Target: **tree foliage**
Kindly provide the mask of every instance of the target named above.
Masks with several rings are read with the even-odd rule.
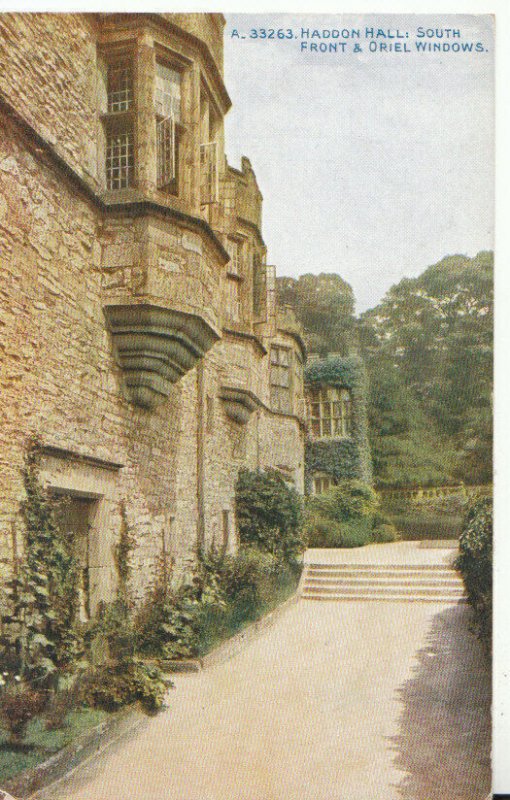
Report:
[[[354,299],[352,288],[337,274],[322,273],[318,275],[306,274],[296,279],[288,277],[277,278],[278,296],[280,303],[290,305],[304,329],[305,344],[309,352],[316,352],[322,355],[332,352],[347,354],[355,336]]]
[[[360,322],[360,341],[370,377],[371,397],[369,410],[375,473],[380,483],[432,483],[458,479],[471,483],[483,483],[491,480],[492,413],[493,253],[481,252],[475,258],[448,256],[416,278],[403,280],[391,289],[379,305],[362,315]]]

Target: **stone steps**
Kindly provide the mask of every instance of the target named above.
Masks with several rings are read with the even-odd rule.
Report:
[[[439,565],[373,564],[316,564],[312,563],[305,566],[301,587],[301,598],[308,600],[332,600],[337,601],[368,600],[414,602],[443,602],[447,603],[466,602],[464,586],[460,575],[451,567]]]

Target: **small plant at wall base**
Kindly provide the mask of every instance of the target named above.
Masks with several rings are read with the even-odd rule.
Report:
[[[45,694],[36,691],[24,683],[20,675],[13,675],[5,671],[0,677],[0,719],[8,734],[8,743],[15,748],[20,747],[25,736],[27,726],[31,719],[41,711],[45,703]]]
[[[456,561],[456,566],[462,574],[469,600],[474,612],[476,630],[487,654],[491,653],[492,631],[492,588],[493,520],[492,497],[477,497],[471,501],[465,516],[463,527],[459,542],[460,553]]]
[[[196,655],[198,638],[198,602],[196,589],[192,577],[184,578],[178,587],[171,586],[171,574],[163,557],[157,565],[154,578],[145,600],[138,610],[135,619],[138,652],[144,656],[168,659],[188,658]]]
[[[99,665],[86,673],[81,685],[81,698],[86,705],[110,711],[115,711],[126,705],[139,701],[147,712],[153,713],[162,708],[167,690],[172,682],[166,681],[158,668],[136,661],[128,663],[116,663]]]
[[[166,681],[158,668],[144,664],[139,658],[141,640],[138,620],[135,614],[130,585],[132,569],[132,556],[136,543],[128,524],[124,502],[120,508],[121,523],[118,542],[115,549],[115,560],[118,578],[116,598],[111,604],[101,603],[95,619],[88,632],[88,649],[92,661],[100,661],[85,672],[80,681],[80,700],[87,705],[113,712],[123,706],[138,701],[148,713],[153,713],[162,707],[167,689],[172,685],[171,681]],[[154,615],[147,622],[153,636],[155,620]],[[151,611],[158,605],[152,595],[149,600]]]

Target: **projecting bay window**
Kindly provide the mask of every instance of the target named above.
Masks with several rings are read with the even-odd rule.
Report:
[[[132,59],[124,55],[106,65],[106,113],[102,116],[105,135],[105,178],[107,190],[117,190],[129,188],[135,184],[135,154],[134,105],[134,88]]]
[[[241,315],[240,310],[239,287],[239,283],[237,279],[227,278],[226,281],[226,286],[225,309],[227,320],[231,322],[238,323]]]
[[[352,405],[350,393],[347,389],[331,387],[325,387],[310,390],[311,425],[312,435],[317,438],[345,438],[350,436],[352,428]]]
[[[292,414],[291,377],[291,352],[289,348],[273,345],[271,349],[270,381],[271,399],[271,408],[275,411]]]
[[[179,148],[181,112],[181,76],[180,72],[161,62],[156,62],[156,71],[155,100],[157,161],[157,185],[159,189],[176,194],[178,190]]]

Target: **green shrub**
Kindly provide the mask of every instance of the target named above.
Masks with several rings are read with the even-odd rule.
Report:
[[[153,586],[149,592],[145,601],[138,611],[135,621],[137,640],[137,650],[141,655],[170,659],[187,658],[196,655],[198,638],[198,603],[192,588],[181,586],[177,591],[173,591],[159,580]]]
[[[253,547],[247,547],[235,555],[226,557],[222,570],[221,581],[228,602],[237,601],[241,598],[249,598],[255,603],[270,597],[275,575],[277,571],[277,562],[270,554]]]
[[[309,509],[324,517],[340,522],[362,518],[374,513],[378,505],[378,500],[375,491],[368,485],[356,480],[345,480],[321,494],[312,497],[308,502]]]
[[[308,499],[304,530],[310,547],[356,547],[365,545],[371,542],[391,542],[398,538],[397,532],[389,519],[377,510],[379,502],[376,492],[368,485],[356,480],[345,480],[323,493]]]
[[[318,515],[311,518],[307,523],[308,539],[308,547],[331,548],[348,548],[362,546],[372,542],[372,526],[370,518],[361,518],[341,522]]]
[[[492,560],[493,544],[492,540],[493,520],[492,497],[477,497],[472,500],[468,507],[459,541],[460,553],[456,561],[456,566],[460,571],[462,575],[470,603],[474,609],[475,623],[478,635],[488,653],[490,653],[492,636]]]
[[[295,489],[287,485],[279,472],[272,469],[262,471],[240,471],[236,487],[236,514],[241,545],[255,546],[274,555],[279,559],[288,562],[296,561],[304,548],[303,540],[301,535],[302,511],[301,498]]]
[[[200,635],[205,619],[210,617],[221,618],[226,604],[223,588],[221,584],[221,573],[224,557],[213,548],[209,550],[198,548],[196,557],[175,586],[164,564],[159,567],[152,586],[144,602],[137,612],[135,623],[138,652],[144,655],[168,659],[190,658],[198,654]]]
[[[315,548],[331,548],[342,547],[342,527],[340,522],[324,517],[317,513],[307,515],[305,527],[305,534],[307,538],[308,547]]]
[[[131,608],[119,597],[111,603],[100,603],[95,617],[88,625],[84,632],[85,647],[89,658],[92,663],[108,660],[119,661],[129,661],[134,657],[136,644]]]
[[[254,620],[286,598],[297,585],[301,569],[294,562],[290,564],[282,560],[282,550],[278,551],[278,557],[258,548],[244,546],[236,555],[224,555],[212,548],[199,550],[196,559],[178,586],[172,586],[168,576],[161,572],[136,616],[137,648],[140,654],[157,658],[172,659],[195,657],[208,652],[213,646],[234,634],[249,622]]]
[[[288,597],[296,588],[302,568],[294,563],[289,564],[264,551],[254,547],[241,548],[239,554],[226,556],[221,564],[217,566],[217,578],[225,599],[224,607],[210,606],[201,608],[199,622],[199,638],[198,651],[201,656],[209,651],[217,643],[235,634],[247,624],[258,619]]]
[[[169,683],[164,680],[162,673],[155,667],[140,663],[133,662],[128,664],[119,663],[102,665],[91,669],[83,678],[81,686],[81,699],[86,705],[108,711],[114,711],[126,705],[139,701],[147,712],[154,712],[162,707]]]
[[[440,515],[426,512],[422,513],[416,511],[405,514],[392,515],[392,521],[399,533],[402,539],[411,541],[415,540],[436,539],[457,539],[460,534],[462,526],[462,516],[454,516]]]
[[[386,524],[382,524],[372,529],[372,539],[374,543],[390,543],[398,540],[399,536],[396,528],[391,522]]]
[[[398,532],[395,526],[389,517],[379,512],[376,512],[373,517],[372,526],[372,538],[375,543],[387,543],[395,541],[399,538]]]

